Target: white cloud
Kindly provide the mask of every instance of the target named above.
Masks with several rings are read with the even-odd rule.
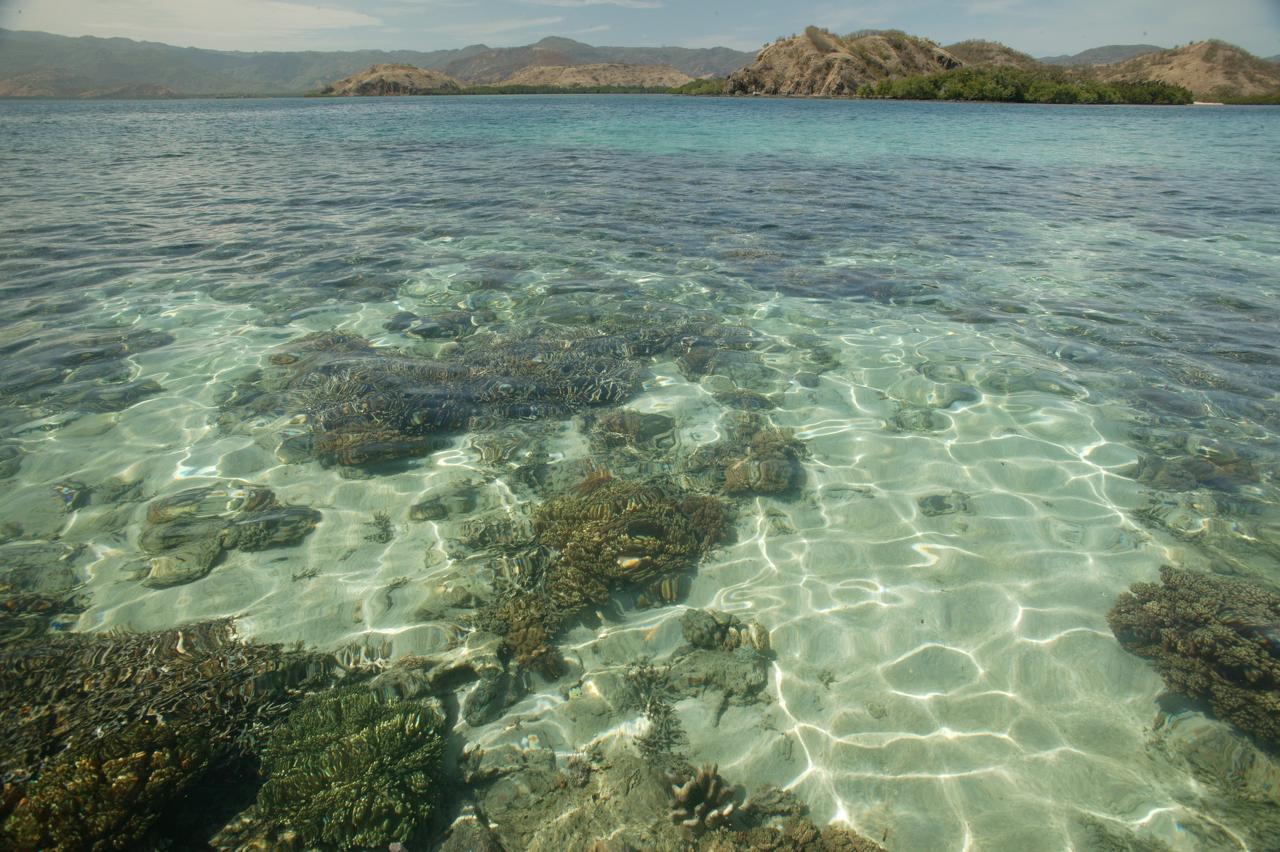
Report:
[[[29,0],[5,16],[4,26],[72,35],[87,34],[170,41],[203,46],[248,49],[282,49],[313,44],[317,34],[342,32],[382,26],[382,19],[359,11],[275,0],[220,0],[216,3],[182,3],[169,0]]]
[[[662,8],[665,4],[660,0],[520,0],[520,2],[532,5],[563,7],[576,7],[599,6],[605,5],[636,9],[651,9]]]

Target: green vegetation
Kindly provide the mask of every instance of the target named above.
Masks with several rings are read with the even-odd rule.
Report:
[[[694,80],[681,86],[669,89],[668,93],[678,95],[707,96],[718,96],[726,94],[726,78],[705,78]]]
[[[1223,103],[1231,105],[1280,105],[1280,92],[1274,92],[1272,93],[1263,95],[1243,96],[1227,98],[1222,99]]]
[[[984,101],[1071,104],[1190,104],[1194,98],[1186,88],[1155,81],[1103,83],[1085,78],[1073,77],[1054,69],[1032,70],[1008,67],[969,67],[928,75],[904,77],[863,84],[857,91],[858,97],[892,99]]]

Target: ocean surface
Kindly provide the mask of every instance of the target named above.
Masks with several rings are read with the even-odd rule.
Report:
[[[640,658],[661,659],[680,646],[684,607],[715,608],[765,626],[773,652],[765,691],[748,703],[685,697],[675,704],[694,764],[711,762],[748,793],[769,783],[795,792],[820,824],[836,820],[898,850],[1266,849],[1280,783],[1224,768],[1218,787],[1195,740],[1200,711],[1169,706],[1157,671],[1119,646],[1105,619],[1118,594],[1169,565],[1280,583],[1280,111],[1264,108],[1149,108],[583,96],[0,104],[0,516],[7,547],[59,546],[76,573],[78,605],[46,620],[52,632],[152,631],[232,615],[242,636],[385,662],[443,654],[465,637],[501,559],[468,530],[475,519],[525,516],[587,476],[664,477],[698,493],[716,491],[691,461],[746,421],[789,429],[802,446],[793,487],[732,492],[733,531],[647,608],[628,595],[570,622],[557,641],[571,666],[560,678],[530,674],[529,691],[492,721],[456,728],[471,745],[540,742],[562,755],[637,731],[636,712],[575,713],[580,694]],[[358,334],[381,352],[461,363],[519,341],[572,343],[620,334],[631,387],[561,403],[486,408],[481,394],[412,453],[307,452],[314,409],[252,403],[303,334]],[[306,537],[273,547],[231,547],[184,583],[158,576],[146,506],[192,489],[268,487],[279,504],[320,513]],[[660,436],[601,440],[593,425],[613,406],[659,416]]]

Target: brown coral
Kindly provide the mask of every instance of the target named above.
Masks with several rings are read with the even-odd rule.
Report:
[[[718,768],[714,763],[704,766],[687,779],[671,772],[668,777],[672,784],[672,792],[675,800],[669,813],[673,822],[689,835],[696,836],[727,824],[735,809],[735,790],[726,784],[718,774]]]
[[[1186,571],[1166,566],[1161,569],[1162,584],[1137,583],[1119,597],[1107,619],[1117,639],[1129,651],[1152,660],[1171,691],[1206,700],[1215,714],[1265,742],[1280,744],[1280,596],[1247,581]]]

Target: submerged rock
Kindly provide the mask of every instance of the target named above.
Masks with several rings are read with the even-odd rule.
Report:
[[[188,583],[206,576],[226,550],[254,551],[297,544],[312,531],[321,518],[319,511],[308,508],[280,506],[270,489],[239,481],[230,481],[181,492],[154,500],[147,506],[147,523],[139,538],[139,546],[151,556],[142,583],[150,587],[161,588]]]
[[[726,421],[726,437],[717,443],[701,447],[691,456],[686,465],[687,470],[729,495],[744,495],[759,494],[784,495],[796,493],[806,478],[801,462],[805,455],[805,445],[794,438],[791,431],[774,427],[760,414],[734,412]]]

